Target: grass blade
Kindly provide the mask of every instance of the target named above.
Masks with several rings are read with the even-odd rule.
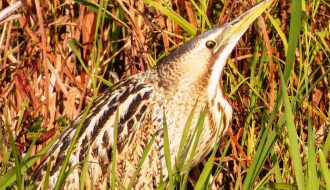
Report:
[[[167,126],[165,113],[164,112],[163,119],[163,131],[164,135],[163,139],[164,151],[165,160],[168,172],[169,182],[169,189],[172,190],[174,189],[174,183],[172,169],[171,159],[170,146],[168,134],[168,130]]]
[[[296,190],[297,188],[298,187],[293,184],[283,183],[271,183],[267,185],[268,188],[273,189],[285,189]]]
[[[183,148],[187,146],[191,143],[191,139],[187,139],[189,134],[190,129],[192,120],[196,109],[196,104],[195,104],[189,115],[184,127],[182,135],[178,152],[177,161],[176,165],[181,169],[183,168],[186,158],[188,151],[182,151],[185,149]]]
[[[79,41],[77,41],[77,40],[73,38],[74,39],[72,39],[68,41],[68,45],[73,52],[77,58],[79,62],[82,66],[85,72],[88,73],[89,73],[88,69],[83,60],[81,56],[80,49],[79,51],[78,47],[83,48]]]
[[[7,112],[5,112],[5,119],[6,117],[5,123],[5,127],[7,132],[9,136],[10,143],[12,150],[12,154],[14,158],[14,162],[15,164],[14,168],[16,176],[17,181],[16,179],[17,185],[19,190],[22,190],[23,188],[22,183],[23,185],[21,170],[20,158],[16,148],[15,141],[13,137],[13,135],[10,129],[9,124],[7,119],[8,117]]]
[[[50,149],[50,148],[58,138],[54,138],[54,139],[42,148],[38,153],[31,157],[24,160],[25,165],[22,165],[20,170],[22,175],[24,173],[28,170],[28,169],[32,167],[35,163],[44,153]],[[15,174],[15,168],[12,169],[5,173],[5,175],[0,178],[0,189],[5,189],[9,187],[16,181],[17,181],[17,177]]]
[[[48,189],[49,181],[50,174],[51,164],[51,159],[49,159],[47,166],[47,168],[44,182],[43,183],[43,190],[47,190]]]
[[[328,133],[327,137],[324,144],[323,153],[325,156],[328,156],[330,149],[330,133]]]
[[[290,144],[289,149],[295,174],[295,176],[297,183],[298,189],[302,190],[305,189],[305,183],[304,178],[303,169],[300,156],[298,141],[297,139],[299,138],[297,135],[296,129],[294,123],[294,119],[291,106],[290,101],[288,97],[286,85],[282,85],[283,99],[284,103],[285,113],[284,117],[286,118],[287,132]],[[284,78],[282,74],[283,73],[280,73],[282,82],[284,82],[281,84],[285,84]]]
[[[99,5],[98,4],[91,1],[81,0],[74,0],[75,2],[80,4],[86,7],[92,11],[96,13],[97,13],[99,9]],[[119,23],[126,28],[130,28],[125,22],[118,18],[113,14],[107,10],[103,8],[102,7],[102,11],[106,12],[105,13],[105,17],[107,17],[109,19],[113,19]]]
[[[183,181],[181,185],[180,189],[186,189],[186,185],[188,178],[189,172],[187,169],[187,168],[191,168],[193,158],[195,154],[196,149],[198,144],[199,139],[202,132],[206,115],[206,111],[204,108],[200,115],[198,119],[196,128],[194,134],[194,139],[192,147],[191,146],[187,147],[190,149],[191,148],[190,152],[190,156],[185,170],[184,169],[185,175],[184,173]]]
[[[154,7],[158,10],[163,14],[167,16],[173,20],[174,22],[180,26],[187,32],[192,36],[195,36],[197,31],[198,30],[183,18],[175,12],[167,7],[164,6],[160,4],[156,1],[152,0],[144,0],[145,2]]]
[[[127,189],[129,190],[132,189],[133,186],[136,181],[136,179],[140,172],[142,168],[142,166],[144,163],[145,159],[146,159],[153,144],[155,140],[154,136],[149,142],[145,148],[142,155],[140,162],[137,169],[134,174],[133,177],[132,177]]]
[[[307,189],[319,189],[319,181],[317,173],[317,164],[315,148],[315,134],[311,126],[311,121],[309,115],[308,118],[308,148],[307,155],[308,153],[307,168],[307,180],[306,185]]]
[[[212,153],[208,159],[207,162],[204,167],[200,176],[199,177],[197,182],[194,188],[196,190],[197,190],[201,189],[209,184],[209,180],[210,176],[213,166],[215,156],[217,149],[218,146],[216,144],[215,147],[213,149]],[[218,142],[217,140],[216,142]]]
[[[194,188],[196,190],[204,188],[202,187],[207,188],[209,184],[209,180],[213,166],[215,156],[218,146],[217,147],[217,142],[219,142],[220,135],[220,131],[222,130],[217,130],[215,142],[216,142],[213,148],[212,153],[207,161],[207,162],[204,167],[202,172]],[[222,126],[222,122],[221,122],[220,121],[220,126],[217,127],[220,129],[222,129],[220,128],[225,126]],[[221,121],[223,120],[224,113],[223,112],[220,119]]]
[[[117,109],[115,120],[115,122],[113,127],[114,133],[113,131],[114,136],[113,139],[112,156],[111,176],[111,183],[110,181],[111,190],[115,190],[116,184],[116,175],[117,155],[117,147],[118,135],[118,131],[119,113],[119,109]]]
[[[276,20],[268,13],[266,11],[266,14],[270,21],[274,27],[277,33],[281,39],[285,50],[284,50],[287,54],[288,50],[288,44],[287,39],[284,32],[283,31]]]
[[[299,1],[291,1],[291,8],[290,27],[289,36],[288,49],[286,57],[286,61],[283,76],[284,74],[284,84],[287,84],[288,80],[290,76],[291,70],[293,66],[295,57],[295,53],[298,42],[298,41],[300,34],[301,19],[302,9],[302,1],[297,0]]]
[[[67,154],[64,159],[62,166],[59,173],[58,179],[56,182],[54,190],[59,190],[61,186],[61,181],[66,181],[62,178],[64,178],[65,171],[69,161],[70,156],[74,148],[75,144],[78,139],[80,131],[86,119],[90,109],[93,104],[94,101],[96,97],[97,96],[93,96],[90,103],[89,104],[84,113],[78,127],[77,128],[70,144]]]
[[[88,162],[89,158],[90,149],[90,145],[89,143],[85,158],[83,162],[83,167],[81,172],[80,181],[80,189],[83,189],[81,190],[85,189],[86,178],[88,173],[89,161]]]
[[[248,170],[247,174],[244,180],[242,189],[245,190],[250,190],[255,182],[261,170],[263,165],[267,159],[269,154],[270,153],[277,138],[277,134],[275,131],[271,131],[265,130],[263,134],[262,133],[262,138],[258,147],[254,158],[251,165]]]
[[[326,189],[329,190],[330,190],[330,171],[327,165],[327,162],[322,151],[319,151],[320,163],[320,167],[326,183]]]

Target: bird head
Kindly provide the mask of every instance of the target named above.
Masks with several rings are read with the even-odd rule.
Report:
[[[217,26],[195,37],[173,52],[160,61],[158,68],[161,72],[165,72],[166,74],[172,76],[166,78],[177,78],[177,84],[190,84],[199,81],[205,81],[204,83],[209,86],[211,82],[218,83],[225,65],[228,57],[238,41],[255,19],[259,17],[274,0],[264,0],[231,22],[223,25]]]

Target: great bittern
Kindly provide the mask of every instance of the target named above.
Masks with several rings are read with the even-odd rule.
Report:
[[[271,4],[273,0],[268,0],[260,3],[230,23],[215,27],[197,36],[161,60],[156,67],[143,73],[124,79],[100,95],[93,104],[83,125],[69,161],[68,167],[78,166],[67,176],[63,189],[78,189],[82,168],[82,163],[86,157],[87,151],[90,147],[88,158],[89,164],[87,182],[94,185],[94,189],[107,189],[109,185],[113,144],[115,118],[118,109],[118,132],[116,177],[124,186],[128,185],[140,162],[143,151],[150,140],[155,139],[134,185],[134,189],[154,189],[160,182],[160,176],[166,179],[168,175],[164,154],[163,141],[164,134],[163,127],[163,121],[165,114],[168,131],[171,160],[173,166],[178,155],[178,151],[184,127],[192,109],[195,108],[195,113],[199,113],[206,108],[206,118],[193,160],[192,166],[196,165],[203,160],[216,144],[217,134],[223,135],[227,129],[232,117],[232,108],[227,99],[221,83],[221,76],[226,64],[226,60],[240,38],[254,20]],[[54,188],[62,164],[73,136],[82,118],[82,113],[63,133],[50,150],[35,174],[38,190],[42,187],[48,163],[51,163],[49,181],[49,188]],[[191,126],[196,126],[199,114],[194,114]],[[190,128],[190,135],[194,132],[194,127]]]

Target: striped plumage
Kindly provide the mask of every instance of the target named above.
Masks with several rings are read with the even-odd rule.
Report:
[[[268,5],[270,1],[261,3],[231,23],[216,27],[194,38],[168,56],[162,59],[156,67],[143,73],[135,75],[121,81],[100,95],[93,104],[83,125],[69,161],[69,167],[79,164],[68,177],[64,184],[63,189],[79,189],[82,166],[81,162],[85,159],[88,147],[90,148],[87,184],[93,183],[95,189],[108,189],[110,175],[113,140],[113,127],[117,110],[119,111],[117,154],[117,168],[116,175],[123,185],[127,186],[139,163],[143,152],[149,142],[154,136],[155,140],[143,165],[142,169],[134,186],[135,189],[154,189],[159,184],[160,176],[167,177],[167,172],[164,155],[163,140],[163,118],[165,113],[168,132],[172,165],[177,157],[183,129],[191,111],[195,106],[195,112],[191,126],[190,135],[194,130],[200,113],[205,107],[206,115],[204,126],[193,161],[193,166],[199,163],[210,151],[216,143],[216,134],[223,135],[229,125],[232,115],[232,109],[221,87],[221,74],[226,63],[226,59],[243,33],[253,21]],[[49,160],[51,160],[49,188],[53,188],[58,177],[59,172],[76,129],[80,122],[83,114],[80,114],[64,132],[53,146],[35,173],[37,188],[41,189]]]

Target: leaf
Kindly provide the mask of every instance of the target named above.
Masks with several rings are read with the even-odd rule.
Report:
[[[284,116],[286,119],[287,130],[287,134],[289,139],[289,147],[290,155],[291,157],[294,170],[295,176],[297,183],[298,189],[302,190],[305,189],[305,185],[303,169],[301,161],[298,142],[298,138],[296,130],[294,123],[294,119],[290,102],[288,96],[286,89],[287,90],[284,79],[282,73],[280,73],[282,84],[283,99],[284,103],[285,112]]]
[[[161,13],[167,16],[172,19],[175,23],[182,27],[185,31],[189,33],[190,35],[195,36],[197,32],[197,29],[193,26],[187,21],[175,12],[167,7],[164,6],[160,4],[153,0],[144,0],[145,2],[159,10]]]

